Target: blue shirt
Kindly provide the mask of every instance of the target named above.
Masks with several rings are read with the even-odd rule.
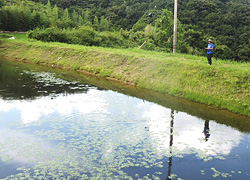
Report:
[[[213,44],[211,43],[212,44],[208,44],[207,48],[214,48]],[[211,49],[207,49],[207,54],[212,54],[212,50]]]

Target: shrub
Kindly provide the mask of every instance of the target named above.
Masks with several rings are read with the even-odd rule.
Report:
[[[61,30],[57,28],[55,28],[51,27],[53,28],[41,29],[38,28],[32,31],[29,31],[28,37],[31,38],[39,40],[46,42],[59,42],[68,43],[68,39],[65,33]]]
[[[233,55],[232,51],[231,50],[228,46],[224,45],[219,45],[215,47],[214,51],[214,55],[216,58],[225,59],[231,59]]]
[[[34,30],[29,32],[29,36],[27,37],[47,42],[61,42],[71,44],[77,44],[89,46],[93,46],[114,47],[129,47],[129,43],[120,32],[108,32],[110,31],[99,32],[95,31],[92,27],[88,26],[82,26],[78,28],[64,29],[60,29],[56,27],[49,28],[45,29],[40,29],[38,28]]]
[[[123,44],[123,38],[119,32],[112,32],[104,31],[106,32],[101,32],[100,35],[101,40],[100,45],[104,47],[121,47]]]

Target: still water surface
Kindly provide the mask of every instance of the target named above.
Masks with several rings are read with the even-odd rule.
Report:
[[[250,119],[224,111],[214,109],[210,107],[175,98],[165,95],[101,80],[93,77],[64,72],[60,70],[46,70],[46,68],[0,60],[0,179],[130,179],[183,179],[187,180],[236,179],[246,180],[250,178]]]

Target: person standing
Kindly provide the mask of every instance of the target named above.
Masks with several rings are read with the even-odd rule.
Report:
[[[210,39],[208,40],[208,44],[207,48],[205,48],[207,51],[207,56],[208,64],[211,65],[212,65],[212,52],[214,48],[213,43],[212,45],[212,40]]]

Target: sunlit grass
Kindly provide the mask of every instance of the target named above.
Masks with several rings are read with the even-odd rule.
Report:
[[[11,37],[15,37],[15,39],[20,40],[18,39],[27,40],[28,39],[28,35],[25,33],[0,33],[2,35],[8,36]]]
[[[206,57],[202,56],[196,56],[184,54],[176,54],[143,50],[135,48],[131,49],[120,49],[97,47],[91,46],[71,45],[63,43],[46,43],[30,39],[24,34],[19,34],[15,40],[8,39],[3,41],[6,50],[0,53],[8,57],[20,60],[26,60],[41,64],[45,64],[62,67],[69,68],[76,70],[86,71],[100,76],[114,79],[144,88],[185,98],[194,101],[211,105],[249,116],[250,116],[250,63],[239,62],[222,60],[213,58],[213,65],[209,67]]]

